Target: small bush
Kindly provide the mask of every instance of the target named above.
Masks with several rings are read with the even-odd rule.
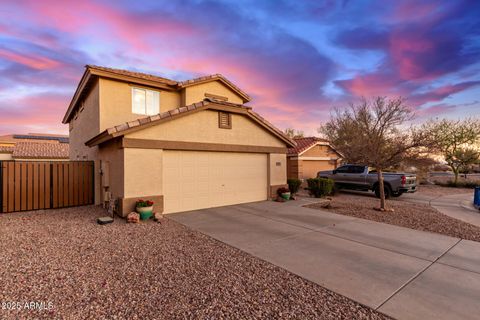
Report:
[[[296,194],[298,191],[302,183],[302,181],[298,179],[288,179],[287,181],[289,188],[292,194]]]
[[[332,193],[334,186],[334,182],[332,179],[318,178],[307,179],[309,193],[315,197],[318,198],[330,195]]]
[[[291,191],[287,188],[285,187],[281,187],[277,189],[277,195],[281,196],[282,193],[287,193]]]
[[[472,189],[478,186],[480,186],[480,181],[459,181],[456,183],[452,180],[450,180],[445,183],[440,183],[440,185],[448,187],[459,188],[472,188]]]

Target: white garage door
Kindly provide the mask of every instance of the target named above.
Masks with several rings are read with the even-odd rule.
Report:
[[[164,213],[171,213],[220,206],[264,200],[267,200],[267,154],[261,154],[220,152],[173,151],[164,151],[163,162]]]

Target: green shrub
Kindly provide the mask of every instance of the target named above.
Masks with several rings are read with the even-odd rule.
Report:
[[[334,186],[334,182],[332,179],[318,178],[307,179],[309,193],[315,197],[318,198],[326,196],[331,194],[333,190]]]
[[[302,181],[298,179],[287,179],[288,187],[289,185],[289,190],[290,190],[292,194],[296,194],[298,191],[302,183]]]

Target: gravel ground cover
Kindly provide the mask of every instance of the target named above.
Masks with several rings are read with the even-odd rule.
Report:
[[[420,185],[418,186],[418,190],[417,192],[422,195],[433,196],[444,196],[456,194],[463,194],[468,193],[473,194],[473,189],[463,188],[457,188],[445,187],[437,185]]]
[[[318,204],[305,205],[309,208],[331,211],[340,214],[405,227],[418,230],[434,232],[454,237],[476,241],[480,241],[480,227],[458,220],[443,214],[428,205],[424,204],[410,203],[397,200],[387,200],[387,207],[394,209],[394,212],[382,212],[373,209],[379,207],[379,200],[373,197],[343,193],[339,193],[332,198],[331,207],[326,209]]]
[[[137,224],[126,224],[124,220],[117,219],[114,224],[102,226],[96,224],[95,219],[104,213],[99,207],[83,207],[0,215],[0,304],[0,319],[28,319],[33,318],[66,319],[251,319],[389,319],[388,317],[303,279],[289,272],[164,218],[161,224],[150,221]],[[42,302],[51,307],[43,310],[25,309],[25,302]],[[21,310],[5,310],[12,307],[11,302],[20,302]]]

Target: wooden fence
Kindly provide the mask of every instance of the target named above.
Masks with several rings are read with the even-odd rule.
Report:
[[[0,212],[4,213],[18,211],[57,208],[93,204],[94,202],[94,168],[93,161],[51,161],[47,162],[39,161],[0,161]]]

